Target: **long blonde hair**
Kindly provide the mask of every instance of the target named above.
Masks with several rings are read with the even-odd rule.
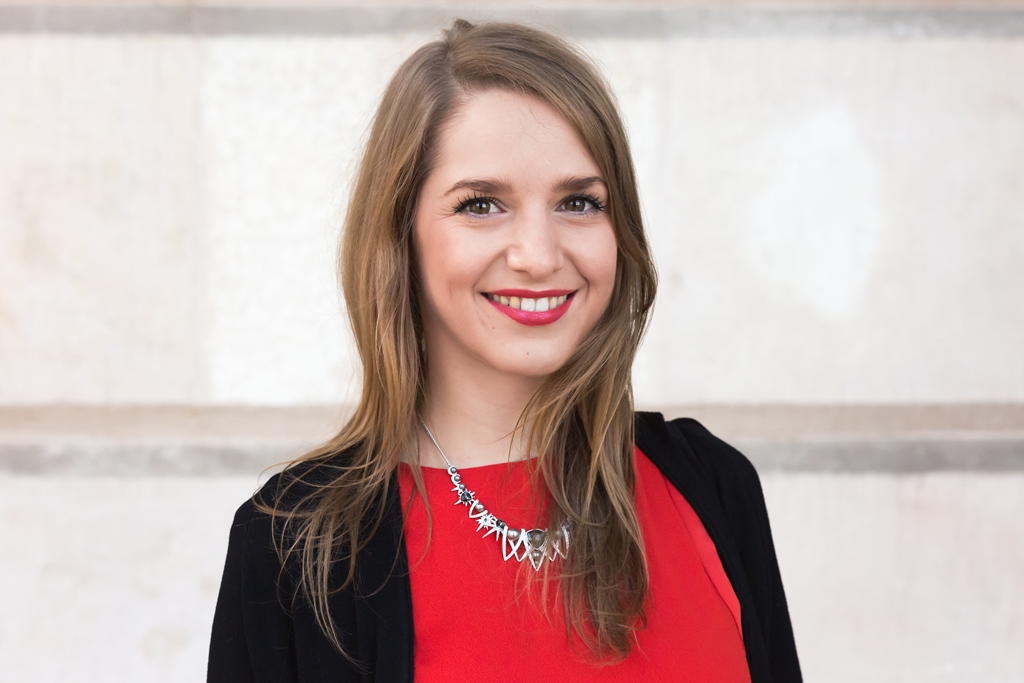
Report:
[[[276,518],[277,540],[283,563],[298,563],[299,583],[325,636],[342,650],[329,609],[329,595],[352,584],[360,551],[380,526],[403,454],[416,451],[417,422],[425,391],[425,361],[421,345],[421,314],[414,268],[413,233],[417,196],[431,168],[438,131],[468,94],[496,87],[541,98],[561,113],[576,130],[607,182],[609,210],[618,248],[615,284],[608,309],[565,365],[549,377],[528,404],[517,425],[526,435],[527,452],[539,454],[533,469],[535,485],[542,483],[550,497],[550,529],[570,520],[573,540],[558,573],[567,626],[600,661],[613,661],[629,654],[635,629],[643,627],[648,578],[642,537],[634,506],[632,364],[655,296],[656,275],[643,228],[634,170],[623,125],[607,86],[592,65],[568,44],[544,32],[510,22],[473,25],[458,19],[440,40],[424,45],[402,64],[388,85],[376,114],[351,195],[339,257],[342,288],[363,370],[362,392],[353,416],[332,440],[294,462],[281,479],[275,500],[260,504]],[[332,584],[331,569],[340,560],[348,563],[344,578]]]

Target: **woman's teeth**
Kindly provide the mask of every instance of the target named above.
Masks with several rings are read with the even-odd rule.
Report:
[[[528,311],[544,312],[558,307],[565,303],[569,295],[564,295],[556,297],[534,298],[508,297],[491,294],[485,294],[486,297],[505,306],[516,309]]]

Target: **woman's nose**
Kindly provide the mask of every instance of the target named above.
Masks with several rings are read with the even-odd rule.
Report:
[[[542,279],[561,269],[564,259],[558,239],[557,228],[555,218],[544,211],[521,212],[514,220],[511,227],[510,240],[507,250],[507,261],[511,269],[523,272],[538,280]]]

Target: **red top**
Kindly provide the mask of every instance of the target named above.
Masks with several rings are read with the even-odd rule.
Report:
[[[494,534],[485,539],[463,505],[457,505],[449,476],[443,468],[422,468],[432,519],[432,536],[427,547],[427,518],[422,499],[417,496],[405,521],[405,542],[410,566],[414,625],[414,661],[416,682],[448,681],[459,678],[494,681],[547,680],[597,681],[684,680],[706,683],[750,683],[740,624],[740,607],[709,536],[689,504],[638,448],[636,506],[645,542],[652,594],[646,607],[647,627],[637,632],[636,647],[622,663],[600,667],[586,661],[587,651],[579,642],[570,647],[560,603],[553,599],[549,623],[516,578],[519,571],[534,572],[529,562],[504,561]],[[536,506],[529,492],[525,462],[460,469],[465,484],[489,510],[514,528],[533,528]],[[407,501],[414,484],[410,468],[403,464],[399,473],[402,500]]]

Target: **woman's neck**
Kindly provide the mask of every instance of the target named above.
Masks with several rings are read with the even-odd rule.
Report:
[[[503,374],[486,367],[449,367],[428,372],[428,392],[423,418],[451,463],[461,469],[527,458],[522,441],[522,432],[515,433],[515,427],[527,403],[544,379]],[[419,440],[420,465],[445,468],[445,462],[425,433],[421,433]]]

